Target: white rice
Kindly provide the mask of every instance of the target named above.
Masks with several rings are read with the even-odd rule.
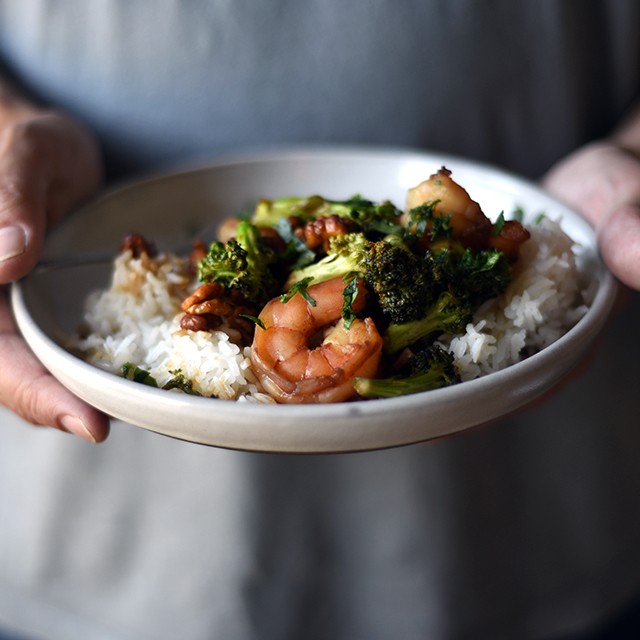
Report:
[[[192,382],[194,390],[205,396],[246,401],[274,402],[261,388],[250,366],[250,347],[239,348],[223,331],[193,332],[180,329],[180,303],[196,285],[188,279],[185,261],[170,255],[162,255],[155,259],[134,259],[128,251],[116,258],[111,285],[107,290],[96,292],[87,299],[82,335],[72,337],[70,347],[95,366],[119,375],[125,363],[131,363],[149,372],[161,387],[178,373]],[[563,232],[558,222],[545,217],[539,223],[527,225],[532,237],[522,246],[513,280],[503,295],[482,305],[462,336],[441,337],[440,344],[452,352],[462,379],[467,380],[504,368],[549,345],[559,338],[583,316],[591,299],[583,290],[573,241]]]
[[[87,299],[81,335],[73,336],[69,346],[92,364],[112,373],[121,375],[123,365],[130,363],[147,371],[161,387],[179,373],[193,384],[193,389],[201,395],[227,399],[273,402],[261,389],[250,367],[250,347],[240,348],[223,331],[205,332],[192,332],[181,329],[180,320],[183,314],[179,305],[194,286],[186,274],[186,262],[173,256],[162,255],[154,259],[134,259],[128,251],[116,258],[110,287],[106,290],[94,292]]]
[[[563,231],[558,221],[544,217],[539,221],[526,227],[531,233],[530,239],[522,245],[518,262],[514,270],[514,277],[504,294],[483,304],[476,312],[472,323],[468,324],[464,335],[441,339],[440,343],[452,352],[462,379],[469,380],[505,368],[550,345],[570,329],[586,313],[593,294],[585,290],[578,270],[575,243]]]

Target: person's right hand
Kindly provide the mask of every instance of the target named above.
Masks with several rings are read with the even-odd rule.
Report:
[[[27,274],[38,261],[46,231],[73,208],[96,192],[102,182],[102,164],[97,144],[92,135],[76,121],[60,113],[20,108],[16,113],[0,117],[0,403],[28,422],[37,425],[48,425],[95,442],[103,441],[109,433],[109,420],[105,415],[86,404],[57,382],[38,361],[18,334],[7,298],[7,284]]]

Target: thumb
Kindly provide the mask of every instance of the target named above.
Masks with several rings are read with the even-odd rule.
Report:
[[[94,139],[81,125],[61,114],[44,113],[3,128],[0,133],[0,284],[10,282],[23,276],[35,265],[39,257],[47,225],[57,221],[74,206],[85,200],[98,189],[101,179],[101,163]]]
[[[47,179],[47,173],[42,166],[42,161],[35,152],[34,146],[29,139],[30,135],[27,127],[18,125],[4,130],[0,136],[0,283],[6,283],[17,279],[25,274],[33,267],[39,256],[45,229],[45,198]]]
[[[44,202],[43,192],[35,186],[22,184],[0,171],[0,283],[7,283],[18,279],[32,269],[39,257],[45,229]]]

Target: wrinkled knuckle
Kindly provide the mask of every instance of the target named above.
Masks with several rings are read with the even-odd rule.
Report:
[[[18,381],[11,393],[11,401],[9,407],[12,410],[24,420],[35,425],[40,425],[45,424],[41,418],[41,400],[39,390],[39,386],[40,376],[34,379]]]

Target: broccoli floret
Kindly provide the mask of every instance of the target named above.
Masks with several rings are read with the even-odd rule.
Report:
[[[429,307],[423,317],[403,323],[391,323],[388,327],[385,334],[385,351],[392,354],[412,345],[423,339],[438,333],[449,333],[454,334],[463,331],[468,323],[472,320],[473,312],[472,306],[465,297],[458,297],[448,290],[442,292],[436,300]]]
[[[429,262],[434,280],[450,287],[457,295],[466,297],[475,308],[487,300],[502,294],[512,279],[512,268],[509,259],[503,252],[493,249],[475,251],[471,249],[455,245],[449,248],[428,253],[424,258]]]
[[[448,333],[455,334],[461,332],[472,319],[473,313],[483,302],[502,293],[512,279],[512,270],[508,259],[501,251],[489,250],[475,251],[453,245],[449,248],[427,253],[422,260],[422,266],[413,270],[415,285],[415,306],[406,305],[412,315],[390,315],[391,322],[386,332],[386,350],[390,353],[395,353],[435,333]],[[390,282],[396,280],[399,284],[404,281],[393,273],[389,277]]]
[[[261,200],[256,207],[251,221],[258,226],[276,226],[282,219],[296,218],[304,223],[317,218],[335,215],[349,220],[355,224],[357,229],[366,233],[391,234],[401,235],[405,230],[401,224],[401,212],[389,200],[378,203],[362,198],[356,195],[346,200],[330,200],[317,195],[306,198],[294,197],[288,197],[271,200]]]
[[[285,286],[290,289],[297,282],[306,280],[315,284],[336,277],[345,277],[351,274],[359,276],[364,280],[378,307],[387,321],[400,323],[420,318],[441,291],[434,286],[429,263],[415,253],[397,236],[388,236],[384,239],[375,241],[368,240],[362,232],[339,235],[331,239],[327,255],[319,261],[300,269],[292,271]]]
[[[279,290],[279,283],[272,269],[277,260],[277,256],[264,242],[257,227],[250,222],[240,221],[237,226],[235,238],[223,243],[218,241],[211,244],[208,253],[198,264],[198,274],[201,282],[218,282],[227,288],[239,290],[247,301],[260,305],[274,296]]]
[[[377,203],[355,196],[348,200],[340,202],[333,202],[332,205],[337,208],[342,207],[346,211],[341,216],[346,217],[356,223],[361,230],[367,234],[395,235],[402,236],[405,230],[401,222],[402,212],[389,201]]]
[[[507,257],[503,252],[495,250],[483,250],[475,252],[467,248],[462,254],[457,264],[452,282],[454,287],[458,287],[457,291],[459,295],[466,295],[472,305],[478,306],[487,300],[503,293],[512,278],[512,270],[511,265]]]
[[[291,271],[285,285],[285,289],[290,289],[297,282],[309,279],[315,284],[337,277],[344,277],[350,274],[362,274],[363,262],[366,255],[369,242],[362,233],[356,232],[336,236],[331,238],[327,255],[318,261],[300,269]]]
[[[417,319],[421,317],[426,309],[435,297],[433,283],[428,263],[422,257],[418,256],[399,238],[392,236],[384,240],[369,243],[363,262],[364,279],[368,287],[375,295],[381,310],[389,321],[399,323]]]
[[[357,279],[362,276],[361,269],[368,242],[362,233],[351,233],[333,237],[330,241],[328,254],[317,262],[291,272],[285,284],[286,293],[280,298],[284,303],[296,292],[300,292],[311,304],[312,300],[307,297],[306,288],[311,284],[317,284],[338,277],[344,278],[345,286],[343,297],[342,317],[348,329],[355,318],[353,305],[359,293]]]
[[[409,358],[403,371],[396,375],[385,378],[356,378],[354,386],[359,395],[366,398],[386,398],[412,394],[455,384],[461,381],[455,366],[453,355],[438,345],[433,344]]]

